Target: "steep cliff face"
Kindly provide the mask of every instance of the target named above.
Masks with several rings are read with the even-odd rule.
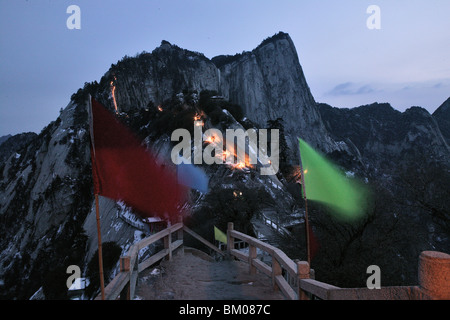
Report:
[[[4,287],[0,287],[0,293],[3,298],[27,298],[42,285],[43,279],[51,276],[60,263],[76,264],[83,260],[84,252],[80,227],[91,202],[90,185],[88,132],[86,124],[87,119],[85,109],[81,109],[71,102],[55,121],[49,124],[39,135],[35,135],[27,144],[18,149],[2,164],[0,172],[1,181],[0,186],[0,225],[2,236],[0,244],[0,278],[4,279]]]
[[[214,64],[202,54],[182,49],[164,40],[160,46],[151,53],[142,53],[134,58],[126,57],[111,67],[109,71],[105,74],[103,86],[104,92],[110,92],[109,87],[114,86],[118,111],[125,112],[146,108],[149,101],[157,105],[162,103],[176,94],[186,90],[196,91],[209,90],[218,90],[219,84],[219,73]],[[112,108],[113,104],[111,93],[109,98]]]
[[[314,100],[307,83],[294,45],[288,34],[280,33],[264,41],[253,51],[230,57],[219,56],[213,59],[220,68],[220,92],[228,99],[243,106],[246,116],[261,127],[265,127],[268,120],[283,119],[285,131],[290,149],[293,155],[290,159],[292,163],[298,163],[298,142],[297,137],[301,137],[311,144],[324,152],[330,152],[340,147],[333,142],[324,126]]]
[[[242,106],[246,117],[261,128],[266,128],[269,120],[282,118],[288,145],[290,149],[289,161],[294,164],[298,164],[299,156],[297,137],[302,137],[314,146],[326,153],[348,147],[342,144],[336,144],[331,138],[324,126],[302,70],[294,44],[288,34],[280,33],[265,40],[254,50],[233,57],[219,56],[209,60],[201,54],[182,49],[165,41],[151,53],[143,53],[133,58],[126,57],[110,68],[100,84],[104,93],[103,100],[111,109],[115,108],[110,88],[114,85],[116,104],[119,112],[125,112],[145,108],[150,101],[157,105],[177,94],[187,90],[199,92],[211,89],[231,102]]]
[[[432,114],[435,119],[442,133],[445,138],[448,145],[450,146],[450,98],[449,98]]]

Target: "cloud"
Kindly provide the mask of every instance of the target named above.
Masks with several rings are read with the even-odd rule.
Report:
[[[370,85],[365,85],[361,87],[356,91],[355,95],[356,94],[366,94],[371,93],[375,91]]]
[[[332,89],[325,94],[328,95],[333,96],[352,95],[356,95],[367,94],[375,92],[375,90],[372,86],[368,85],[358,85],[351,82],[347,82],[336,85],[333,89]]]

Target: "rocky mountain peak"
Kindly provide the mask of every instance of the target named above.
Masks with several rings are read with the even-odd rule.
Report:
[[[0,138],[0,145],[11,137],[11,136],[9,133],[8,135],[2,136]]]
[[[448,145],[450,146],[450,96],[441,106],[437,108],[433,115],[442,133],[445,138]]]
[[[270,43],[272,43],[281,40],[286,40],[292,42],[292,40],[289,34],[281,31],[263,40],[254,50],[256,50]]]
[[[324,152],[330,152],[343,147],[332,140],[322,123],[316,104],[306,80],[293,41],[287,33],[280,32],[264,40],[256,49],[232,56],[218,56],[210,60],[200,53],[183,49],[165,40],[151,53],[143,53],[133,58],[126,57],[111,67],[101,82],[103,92],[108,92],[109,86],[114,86],[116,104],[119,111],[129,112],[133,110],[145,109],[149,103],[160,105],[173,96],[184,91],[195,91],[199,93],[204,90],[216,91],[221,96],[232,103],[242,106],[245,116],[259,127],[266,128],[268,121],[283,119],[284,132],[290,152],[289,161],[298,165],[299,155],[296,137],[301,137]],[[103,97],[103,103],[113,109],[113,98],[111,94]]]
[[[227,99],[242,106],[246,117],[261,127],[265,127],[268,121],[282,118],[287,142],[291,153],[289,161],[298,164],[299,156],[297,137],[301,137],[314,146],[325,152],[330,152],[339,148],[330,137],[324,126],[300,64],[296,49],[289,35],[285,33],[279,33],[265,40],[254,50],[233,56],[220,56],[212,59],[219,68],[220,72],[220,92]]]
[[[171,48],[172,46],[172,45],[169,41],[165,40],[162,40],[161,43],[160,48]]]
[[[435,112],[434,111],[433,116],[437,117],[441,117],[450,118],[450,96],[441,106],[437,108]]]

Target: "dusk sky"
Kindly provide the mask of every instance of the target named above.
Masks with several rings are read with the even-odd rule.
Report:
[[[151,52],[165,40],[189,50],[201,52],[209,58],[222,54],[233,54],[252,50],[264,39],[280,31],[289,33],[297,49],[299,59],[315,100],[337,107],[354,107],[375,102],[389,102],[396,110],[403,111],[412,106],[422,106],[431,113],[450,96],[450,1],[446,0],[344,0],[340,1],[332,0],[239,0],[101,0],[0,0],[0,136],[30,131],[38,133],[49,123],[57,118],[60,109],[66,107],[70,100],[70,96],[87,82],[98,81],[111,65],[126,55],[133,56],[143,51]],[[81,30],[69,30],[65,24],[70,15],[66,11],[71,4],[81,8]],[[371,15],[365,11],[371,5],[377,5],[381,11],[381,29],[369,29],[365,23]]]

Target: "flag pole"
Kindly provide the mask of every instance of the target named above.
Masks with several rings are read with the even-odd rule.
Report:
[[[101,292],[101,299],[105,301],[104,277],[103,267],[102,248],[101,232],[100,223],[99,200],[97,190],[95,190],[95,198],[96,220],[97,224],[98,246],[98,250],[99,272]],[[92,103],[91,96],[89,93],[88,106],[88,112],[90,129],[91,145],[91,158],[95,159],[95,148],[94,139],[93,124]],[[92,166],[97,162],[92,161]],[[94,167],[93,170],[94,173]]]
[[[104,278],[103,269],[102,248],[101,232],[100,225],[99,205],[99,201],[98,194],[95,194],[96,214],[97,225],[98,243],[98,249],[99,269],[100,280],[101,292],[101,296],[102,300],[105,300]]]
[[[305,181],[304,176],[305,173],[303,167],[300,147],[299,149],[300,157],[300,161],[301,179],[303,196],[305,203],[305,233],[306,237],[307,255],[307,261],[309,265],[311,265],[310,250],[310,242],[309,229],[308,208],[308,203],[306,195]]]

